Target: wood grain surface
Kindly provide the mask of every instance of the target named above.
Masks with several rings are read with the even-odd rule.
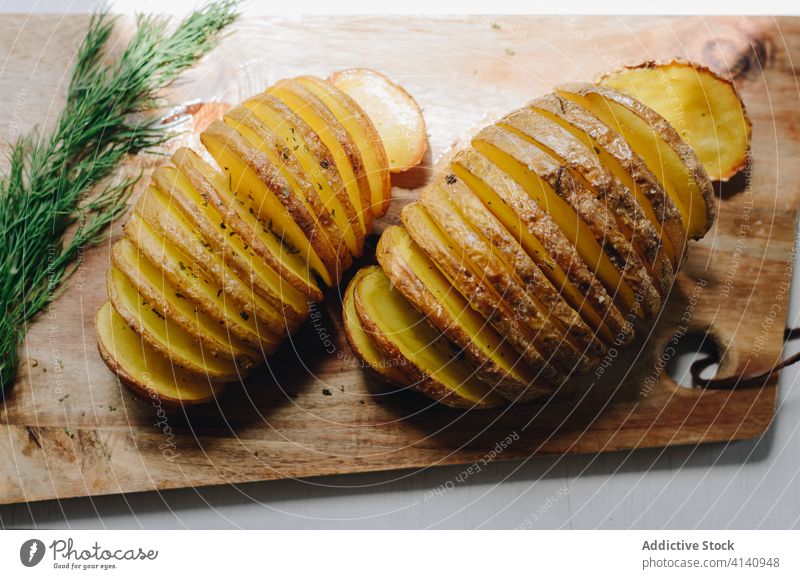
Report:
[[[59,299],[30,327],[18,379],[0,407],[0,503],[352,472],[376,471],[527,457],[532,454],[579,453],[750,438],[765,432],[773,418],[777,380],[760,389],[705,391],[680,387],[666,373],[675,333],[705,332],[724,354],[720,374],[767,367],[780,358],[789,287],[800,180],[800,101],[794,63],[800,59],[800,20],[761,18],[616,18],[531,17],[248,19],[240,22],[220,47],[168,95],[175,102],[237,102],[285,76],[327,73],[360,65],[380,69],[409,90],[422,105],[428,125],[430,151],[423,167],[395,178],[395,201],[384,227],[431,177],[435,162],[470,131],[564,81],[583,80],[624,63],[682,55],[734,76],[754,125],[751,169],[719,190],[719,220],[704,241],[695,244],[658,324],[635,345],[611,356],[602,376],[590,375],[568,396],[546,404],[465,413],[443,408],[412,392],[397,392],[358,366],[342,336],[338,290],[331,290],[304,329],[244,385],[232,385],[215,405],[168,417],[157,405],[134,400],[102,363],[95,347],[92,317],[106,296],[103,281],[111,241],[87,251],[83,265]],[[88,21],[83,16],[0,17],[0,138],[4,143],[33,125],[50,126],[62,103],[70,62]],[[132,159],[128,171],[153,167],[153,157]],[[122,19],[120,37],[126,37],[132,22]]]

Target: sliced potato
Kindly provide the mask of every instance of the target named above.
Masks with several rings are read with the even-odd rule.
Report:
[[[221,393],[225,386],[225,382],[217,382],[202,378],[175,365],[155,350],[138,334],[127,325],[125,321],[114,309],[110,302],[106,302],[101,307],[95,317],[95,326],[98,348],[101,357],[108,367],[119,376],[120,380],[138,396],[147,400],[158,399],[163,406],[168,408],[194,405],[209,402]]]
[[[223,122],[214,122],[201,136],[201,140],[217,163],[230,178],[231,188],[242,198],[253,199],[252,206],[260,219],[268,223],[268,230],[274,232],[289,253],[298,252],[301,257],[323,280],[327,285],[332,286],[339,279],[338,258],[327,237],[319,231],[309,208],[303,199],[298,196],[266,156],[253,149],[241,135]]]
[[[378,244],[376,256],[384,272],[398,291],[436,328],[467,354],[475,366],[478,376],[502,395],[512,401],[528,401],[550,393],[551,389],[545,385],[538,384],[536,374],[520,357],[516,352],[464,298],[451,284],[430,259],[414,242],[406,230],[398,226],[390,226],[383,233]]]
[[[372,338],[363,327],[356,311],[354,291],[357,283],[369,270],[361,268],[347,286],[343,300],[343,324],[348,341],[355,354],[368,366],[385,379],[398,385],[410,386],[409,380],[396,366],[397,360],[391,360],[385,357],[383,353],[374,342]]]
[[[584,108],[555,94],[550,94],[533,101],[530,105],[538,113],[557,123],[590,148],[596,152],[599,160],[634,196],[639,206],[661,236],[664,251],[669,257],[675,270],[681,261],[687,238],[679,211],[659,181],[646,165],[619,133],[609,127]]]
[[[455,352],[451,344],[425,320],[391,284],[379,267],[369,267],[358,280],[354,288],[356,310],[363,327],[388,360],[398,360],[397,367],[411,380],[414,388],[435,399],[450,406],[464,408],[487,408],[505,405],[504,399],[491,391],[491,387],[478,379],[472,367]]]
[[[243,309],[223,292],[223,288],[213,282],[199,269],[195,268],[192,259],[166,240],[135,211],[129,218],[124,228],[125,235],[131,242],[150,262],[158,264],[164,274],[172,284],[178,287],[182,294],[188,295],[198,308],[222,324],[238,338],[253,348],[266,354],[273,352],[281,339],[278,335],[256,324],[255,317],[243,314]]]
[[[252,146],[267,155],[293,189],[308,205],[315,221],[339,257],[338,269],[344,270],[352,264],[351,256],[359,256],[363,242],[363,232],[356,220],[356,213],[345,193],[341,189],[341,176],[336,183],[330,183],[339,172],[334,166],[324,174],[321,164],[333,162],[330,155],[312,130],[286,106],[277,99],[268,95],[259,95],[225,114],[225,122],[242,134]]]
[[[359,149],[363,161],[370,192],[369,202],[365,206],[369,206],[374,217],[382,217],[388,210],[391,199],[391,184],[387,157],[379,135],[371,119],[352,98],[329,82],[313,77],[304,76],[296,78],[298,82],[316,95],[329,109],[347,131]]]
[[[379,120],[385,136],[410,139],[407,143],[392,142],[393,150],[425,152],[424,124],[414,101],[382,75],[372,72],[361,88],[384,90],[395,99],[394,104],[368,100],[374,114],[390,114],[393,118],[371,118],[355,99],[329,82],[311,77],[284,80],[208,125],[199,136],[219,170],[185,147],[173,154],[174,167],[165,164],[154,171],[150,185],[141,195],[124,230],[124,237],[112,249],[113,266],[108,275],[109,306],[102,311],[103,331],[113,324],[113,313],[142,338],[143,345],[128,352],[141,358],[147,348],[180,366],[180,372],[193,373],[215,383],[232,379],[260,362],[307,319],[311,302],[324,299],[316,275],[328,286],[338,285],[345,270],[363,253],[366,235],[372,231],[375,217],[385,214],[391,194],[388,157],[375,123]],[[377,367],[384,356],[365,333],[349,293],[347,331],[355,349]],[[151,377],[135,375],[146,370],[142,365],[124,365],[101,343],[108,366],[141,393]],[[394,379],[406,379],[399,370],[382,372]]]
[[[605,231],[596,229],[586,222],[587,215],[579,214],[569,202],[579,185],[569,172],[552,162],[545,152],[495,125],[481,131],[473,141],[473,146],[519,184],[551,217],[574,246],[588,267],[600,280],[623,311],[628,312],[637,307],[634,291],[623,278],[622,270],[626,262],[625,255],[614,255],[615,261],[604,251]]]
[[[190,334],[159,312],[140,295],[126,277],[113,266],[107,273],[107,285],[109,300],[118,314],[124,319],[128,326],[135,330],[150,346],[177,365],[202,377],[217,381],[231,381],[243,377],[245,370],[238,367],[233,359],[205,350]]]
[[[584,107],[613,129],[618,130],[630,145],[659,179],[681,214],[684,225],[691,238],[700,239],[709,229],[714,220],[715,202],[711,182],[702,164],[689,146],[685,144],[674,128],[660,115],[640,102],[612,89],[583,83],[563,85],[557,88],[558,94]]]
[[[583,185],[583,190],[592,193],[583,200],[588,209],[587,213],[596,215],[608,222],[616,222],[619,230],[637,253],[628,253],[628,266],[638,270],[643,266],[647,269],[642,275],[648,287],[654,285],[660,296],[670,289],[673,279],[673,270],[668,258],[661,250],[661,240],[657,231],[644,215],[631,192],[599,163],[597,154],[572,134],[550,119],[527,107],[518,110],[503,118],[499,124],[540,147],[573,173]]]
[[[323,295],[308,266],[299,255],[299,250],[291,251],[270,228],[270,220],[260,220],[253,205],[254,201],[237,193],[229,188],[229,181],[205,162],[194,152],[186,148],[181,148],[172,156],[176,166],[208,203],[214,207],[224,221],[235,231],[245,246],[247,251],[252,250],[256,258],[251,261],[254,267],[253,275],[267,278],[271,275],[267,272],[261,272],[262,267],[259,262],[264,261],[263,268],[269,268],[280,274],[281,279],[313,301],[322,301]],[[287,291],[283,300],[297,309],[293,292]]]
[[[565,374],[552,365],[548,361],[537,348],[535,334],[524,324],[493,287],[475,274],[462,255],[458,255],[453,249],[453,243],[430,216],[425,208],[418,203],[412,203],[403,208],[401,215],[403,223],[414,241],[427,255],[475,310],[491,323],[497,332],[504,337],[547,384],[560,384],[565,378]]]
[[[514,270],[507,266],[494,248],[467,224],[442,192],[436,182],[421,191],[419,201],[450,243],[452,250],[466,268],[471,269],[475,282],[488,285],[514,314],[524,325],[533,339],[537,349],[552,365],[567,375],[573,370],[582,374],[593,365],[594,361],[579,350],[556,317],[550,315],[536,295],[528,291]]]
[[[665,63],[647,62],[604,74],[599,78],[598,83],[633,97],[658,113],[673,127],[677,130],[681,137],[695,152],[712,180],[726,181],[745,167],[748,159],[752,126],[740,97],[733,83],[701,65],[679,60],[673,60]]]
[[[604,341],[611,342],[618,336],[620,341],[626,343],[632,336],[631,328],[601,283],[581,258],[576,249],[546,212],[519,184],[504,173],[475,149],[468,148],[455,155],[452,165],[456,177],[461,179],[480,197],[482,201],[518,240],[568,302],[581,316],[592,329],[596,330]]]
[[[267,92],[275,95],[308,125],[325,146],[320,148],[328,153],[323,157],[318,155],[317,164],[331,174],[335,174],[340,179],[334,184],[337,195],[345,196],[344,206],[349,206],[355,210],[357,222],[351,221],[351,227],[359,226],[362,234],[372,230],[373,222],[372,212],[367,210],[370,202],[369,184],[364,173],[364,166],[360,150],[339,120],[320,98],[312,91],[294,78],[277,82]]]
[[[390,172],[400,172],[410,169],[421,161],[427,148],[426,127],[421,111],[415,100],[401,87],[392,82],[388,77],[374,70],[359,68],[340,71],[330,76],[329,81],[351,97],[367,114],[374,124],[386,151]]]
[[[178,207],[182,215],[205,242],[204,246],[210,246],[225,266],[230,268],[236,279],[274,306],[287,318],[298,320],[305,317],[308,311],[308,300],[302,293],[283,280],[273,269],[261,262],[232,224],[226,222],[209,201],[198,190],[204,190],[212,186],[203,177],[190,166],[183,166],[187,173],[182,173],[172,166],[162,165],[153,173],[152,180],[157,189],[169,195],[170,203]],[[193,181],[198,184],[199,189],[194,186]]]
[[[505,264],[508,269],[518,275],[526,291],[539,299],[548,314],[553,316],[565,328],[571,339],[590,354],[601,355],[605,353],[605,348],[600,340],[596,339],[594,331],[582,320],[580,316],[566,301],[516,239],[490,211],[475,192],[456,176],[452,174],[437,183],[447,197],[450,204],[482,237],[483,242],[492,246],[496,254]]]
[[[147,303],[152,304],[153,308],[185,330],[208,351],[234,358],[242,368],[251,368],[261,360],[261,354],[238,339],[215,320],[200,310],[177,287],[169,281],[161,270],[138,252],[128,239],[124,238],[114,244],[112,251],[112,262],[115,268],[123,274]]]
[[[239,305],[242,313],[253,317],[271,332],[280,336],[288,335],[294,332],[303,319],[287,313],[292,310],[282,311],[280,304],[267,299],[248,288],[223,261],[211,245],[194,232],[188,222],[177,210],[160,190],[151,186],[141,197],[137,206],[137,212],[167,240],[186,254],[192,256],[192,266],[209,276],[223,289],[223,293]]]

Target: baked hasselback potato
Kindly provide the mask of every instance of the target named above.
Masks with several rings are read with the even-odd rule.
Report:
[[[136,203],[124,229],[124,237],[113,245],[111,267],[107,276],[108,300],[99,310],[95,323],[99,352],[106,363],[138,396],[159,398],[164,406],[199,404],[213,399],[229,381],[241,379],[304,323],[311,303],[323,299],[322,287],[337,285],[354,258],[360,256],[374,220],[387,212],[391,195],[390,172],[404,170],[420,162],[426,147],[425,127],[418,105],[404,90],[376,71],[358,69],[341,72],[327,80],[304,76],[282,81],[227,112],[200,134],[207,158],[185,147],[176,151],[170,162],[156,169],[148,187]]]
[[[467,147],[455,154],[440,176],[400,213],[402,224],[386,228],[377,246],[377,265],[360,272],[346,291],[345,322],[353,349],[383,377],[415,389],[450,406],[485,408],[547,396],[598,365],[609,350],[631,342],[636,325],[657,315],[667,297],[690,240],[702,238],[713,224],[715,208],[712,180],[725,180],[742,168],[748,156],[750,124],[733,84],[698,65],[676,61],[628,68],[601,77],[597,84],[567,84],[511,113],[476,134]]]

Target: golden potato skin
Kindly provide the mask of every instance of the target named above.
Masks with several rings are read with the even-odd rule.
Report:
[[[356,279],[354,286],[355,308],[362,326],[374,343],[383,353],[386,360],[405,375],[407,382],[413,389],[422,393],[429,397],[456,408],[492,408],[505,405],[505,400],[497,394],[484,387],[484,395],[477,400],[462,395],[430,372],[425,370],[412,358],[403,353],[395,338],[386,334],[372,317],[377,311],[390,305],[390,303],[375,304],[369,301],[361,290],[371,276],[385,277],[380,268],[373,266],[364,269],[364,275]],[[390,298],[384,292],[383,296]],[[426,324],[423,318],[421,323]]]
[[[193,336],[204,349],[225,356],[233,357],[242,368],[250,368],[257,364],[260,353],[230,335],[225,335],[219,329],[216,321],[193,305],[161,272],[158,268],[137,251],[127,239],[123,238],[112,247],[112,264],[136,289],[141,297],[164,315]],[[186,312],[187,308],[193,311]]]
[[[618,303],[627,309],[634,298],[625,301],[624,293],[625,289],[636,296],[646,315],[651,317],[661,307],[660,297],[643,263],[620,230],[616,222],[585,186],[562,164],[539,148],[498,125],[493,125],[481,131],[474,139],[488,142],[520,162],[546,182],[558,196],[568,203],[594,236],[606,256],[620,275],[623,284],[615,289],[614,299],[619,298]]]
[[[324,298],[322,292],[312,277],[306,278],[299,276],[286,265],[286,257],[271,250],[262,238],[272,234],[259,230],[259,226],[264,227],[263,223],[258,222],[252,214],[249,223],[239,212],[243,210],[231,192],[224,192],[218,189],[207,178],[201,170],[214,171],[197,154],[187,148],[181,148],[173,156],[173,162],[199,192],[202,198],[218,212],[222,220],[227,223],[253,252],[256,258],[275,271],[290,286],[305,294],[310,301],[320,301]],[[204,232],[210,228],[221,235],[213,223],[205,225]]]
[[[716,203],[713,186],[705,169],[693,150],[686,144],[675,129],[660,115],[636,99],[610,88],[586,83],[570,83],[557,87],[556,91],[580,95],[596,94],[627,109],[646,122],[649,128],[662,138],[680,158],[684,168],[699,189],[702,197],[701,208],[705,210],[702,230],[689,234],[695,239],[700,239],[710,228],[714,220],[716,211]]]
[[[679,114],[691,115],[691,130],[685,137],[686,143],[692,147],[712,180],[725,182],[746,167],[749,158],[752,123],[736,87],[730,79],[721,76],[704,65],[676,58],[668,61],[648,61],[601,74],[595,80],[596,84],[609,87],[628,94],[657,112],[676,128],[680,120],[670,121],[671,113],[675,107],[670,95],[678,91],[686,91],[690,93],[686,99],[690,106],[682,106]],[[641,94],[638,89],[643,87],[652,90],[657,87],[656,94]],[[706,143],[715,143],[715,147],[708,151]],[[727,133],[718,137],[720,128]],[[671,90],[664,90],[664,85],[669,85]]]
[[[659,181],[621,135],[606,125],[584,108],[555,94],[550,94],[533,100],[529,106],[539,113],[547,115],[590,137],[593,145],[601,149],[613,159],[630,178],[645,198],[660,226],[659,233],[666,238],[673,267],[676,271],[681,262],[687,235],[677,208]]]
[[[466,359],[452,361],[466,373],[472,367],[483,382],[508,399],[527,388],[523,381],[508,380],[491,355],[475,345],[476,323],[467,328],[452,315],[454,302],[445,300],[448,291],[456,292],[479,318],[502,336],[537,374],[535,380],[548,385],[537,395],[544,396],[563,385],[570,389],[579,383],[570,380],[591,370],[608,347],[620,348],[632,340],[635,318],[650,319],[658,314],[671,289],[690,234],[677,205],[701,202],[706,231],[714,217],[714,205],[708,176],[694,153],[658,115],[627,97],[604,87],[569,85],[561,91],[594,92],[627,106],[644,120],[625,116],[636,130],[623,129],[635,146],[600,120],[608,116],[588,101],[551,94],[536,100],[477,133],[468,147],[453,155],[447,168],[401,212],[402,227],[388,227],[378,245],[377,259],[391,285],[455,348],[466,352]],[[670,167],[657,176],[647,168],[657,152],[669,153]],[[698,187],[674,187],[674,180],[682,166]],[[407,260],[409,243],[418,248],[429,261],[415,261],[415,271]],[[380,337],[382,351],[394,356],[397,347],[391,334]],[[651,145],[642,137],[647,125],[662,138]],[[428,395],[449,404],[440,387],[454,385],[439,384]],[[420,263],[427,263],[442,276],[426,276]],[[698,219],[687,220],[697,236]],[[664,140],[676,155],[664,148]]]
[[[544,383],[558,384],[566,378],[564,373],[549,363],[536,346],[535,337],[489,285],[479,278],[453,253],[452,249],[437,230],[435,224],[423,206],[413,202],[402,209],[401,216],[402,222],[415,242],[422,248],[441,271],[454,282],[454,286],[468,301],[473,308],[482,314],[493,327],[510,342],[527,363],[541,376]]]
[[[143,400],[151,402],[156,398],[166,410],[176,410],[184,406],[210,402],[224,390],[224,383],[206,380],[202,381],[178,367],[173,367],[169,362],[136,336],[135,341],[129,344],[133,360],[126,359],[114,349],[121,341],[120,332],[134,333],[119,316],[109,301],[105,302],[98,311],[95,318],[98,351],[102,360],[109,368],[134,395]],[[135,362],[144,361],[145,373]],[[148,362],[154,361],[156,368]]]
[[[570,133],[551,120],[526,107],[503,118],[502,125],[509,127],[546,148],[561,163],[566,165],[592,193],[594,211],[601,213],[609,223],[614,218],[623,234],[636,250],[639,258],[643,261],[651,279],[660,295],[664,295],[672,284],[674,273],[668,257],[661,250],[660,237],[652,224],[645,216],[630,191],[600,163],[595,152],[590,150]]]
[[[453,166],[461,166],[490,186],[502,204],[510,208],[521,226],[529,229],[543,246],[550,261],[562,271],[579,294],[579,299],[584,300],[597,314],[607,329],[605,334],[601,328],[597,331],[609,341],[614,340],[614,336],[622,336],[623,343],[627,343],[632,337],[632,329],[604,287],[582,259],[575,248],[543,208],[533,201],[521,187],[478,151],[468,148],[456,154],[453,160]],[[572,304],[572,308],[577,308],[577,304]],[[546,271],[547,265],[542,269]]]
[[[500,298],[525,326],[540,353],[548,359],[551,364],[566,375],[574,369],[581,373],[594,366],[594,360],[575,347],[556,317],[550,316],[533,293],[529,292],[515,271],[505,266],[498,254],[492,251],[490,245],[472,230],[450,204],[446,202],[437,183],[423,190],[419,201],[442,230],[446,231],[457,255],[463,260],[474,266],[476,282],[487,284],[499,294]]]
[[[521,246],[518,241],[494,216],[480,200],[474,192],[459,179],[454,176],[438,181],[439,188],[449,201],[470,224],[479,231],[496,252],[504,256],[511,270],[519,277],[527,292],[537,297],[551,315],[555,317],[578,346],[594,356],[605,354],[605,348],[600,340],[596,338],[593,331],[569,305],[561,294]]]
[[[552,390],[548,387],[535,382],[535,372],[516,356],[509,362],[513,365],[510,372],[502,368],[496,359],[477,343],[482,337],[473,334],[463,321],[464,315],[469,315],[470,311],[465,312],[460,316],[452,315],[417,274],[403,256],[400,248],[403,243],[414,244],[407,232],[401,226],[389,226],[383,233],[378,244],[376,255],[379,264],[396,289],[439,331],[446,336],[468,356],[474,365],[476,373],[488,384],[493,384],[496,391],[509,400],[530,400],[543,396]],[[458,292],[452,292],[465,310],[470,310],[470,306]],[[495,332],[488,326],[481,328],[483,332]],[[497,341],[502,342],[502,338],[497,335]],[[421,249],[414,247],[416,251],[423,253]],[[349,292],[353,284],[347,287]]]
[[[314,140],[319,142],[319,146],[313,147],[318,162],[328,177],[334,179],[333,188],[339,197],[353,228],[358,230],[359,250],[355,256],[360,256],[363,248],[363,236],[372,230],[374,217],[370,209],[370,190],[361,152],[353,139],[332,111],[326,106],[322,100],[299,79],[289,79],[277,82],[275,86],[290,91],[303,102],[303,110],[308,109],[322,119],[326,126],[328,135],[318,135],[314,132]],[[339,161],[322,142],[323,136],[329,136],[336,142],[346,156]],[[344,183],[344,176],[338,168],[340,164],[351,171],[355,179],[355,183]],[[348,185],[358,192],[351,198]]]
[[[200,138],[217,168],[186,147],[176,150],[171,161],[155,170],[150,184],[136,202],[121,240],[113,249],[108,288],[110,298],[95,318],[98,347],[105,362],[137,396],[157,396],[165,406],[175,408],[208,402],[221,392],[226,382],[240,379],[301,326],[308,316],[310,303],[324,299],[315,274],[326,284],[334,286],[362,252],[366,235],[390,198],[389,169],[384,144],[360,104],[327,81],[305,76],[302,80],[287,80],[233,109],[201,133]],[[264,105],[271,113],[261,118],[252,107]],[[362,330],[351,318],[350,337],[356,346],[355,331]],[[377,211],[372,208],[373,185],[380,202]],[[388,371],[389,379],[400,379],[402,373]],[[114,346],[113,335],[126,338]],[[425,135],[410,135],[415,143]],[[367,167],[378,177],[369,178]]]

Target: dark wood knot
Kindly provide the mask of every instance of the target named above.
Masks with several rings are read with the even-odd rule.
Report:
[[[703,61],[711,68],[719,73],[732,79],[744,78],[767,67],[771,52],[768,41],[759,35],[735,29],[722,36],[718,36],[707,40],[703,45],[702,52]]]

